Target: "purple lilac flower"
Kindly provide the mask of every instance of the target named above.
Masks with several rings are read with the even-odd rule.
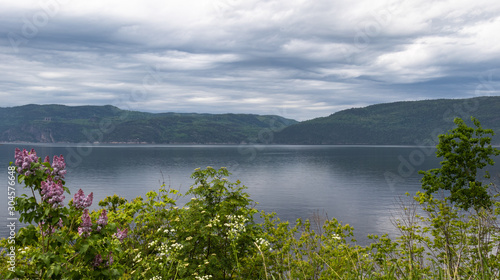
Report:
[[[113,234],[113,238],[114,237],[118,238],[120,242],[124,242],[122,241],[127,237],[128,229],[120,230],[118,227],[117,232],[118,233]]]
[[[37,162],[38,158],[34,149],[33,149],[29,152],[25,149],[24,148],[22,152],[19,148],[15,148],[15,164],[18,168],[17,167],[17,172],[20,174],[25,174],[23,175],[28,176],[34,173],[34,172],[31,168],[31,163],[33,162]]]
[[[88,207],[92,204],[93,196],[93,192],[91,192],[86,198],[82,189],[78,189],[80,190],[74,195],[73,202],[73,206],[77,209],[83,209]]]
[[[64,160],[63,155],[58,156],[60,157],[55,156],[53,157],[53,161],[52,165],[51,165],[53,169],[52,176],[53,176],[55,180],[64,179],[65,175],[67,171],[65,170],[66,164]]]
[[[42,200],[47,202],[52,205],[53,208],[55,208],[62,205],[62,201],[64,200],[65,196],[63,195],[64,191],[61,181],[55,182],[53,180],[50,176],[47,180],[48,181],[41,182],[41,190]]]
[[[64,179],[65,175],[67,171],[65,170],[66,164],[63,155],[58,156],[60,157],[56,156],[53,157],[53,161],[51,167],[52,167],[52,171],[49,169],[46,170],[46,173],[50,175],[54,178],[55,181],[59,180]],[[45,163],[49,163],[50,165],[50,160],[49,156],[46,156],[44,160]]]
[[[82,223],[78,229],[78,232],[81,237],[82,235],[85,237],[89,236],[91,231],[92,231],[92,222],[88,212],[88,209],[84,209],[82,216]]]
[[[106,262],[106,266],[111,266],[113,264],[114,260],[111,252],[109,252],[108,255],[108,261]]]
[[[103,209],[98,219],[97,223],[98,225],[97,230],[100,231],[102,227],[103,227],[108,224],[107,223],[108,220],[107,213],[106,209]]]
[[[93,265],[94,267],[98,267],[102,262],[102,258],[100,254],[97,254],[94,259]]]
[[[15,148],[15,165],[19,167],[22,165],[23,159],[24,159],[23,154],[19,148]]]

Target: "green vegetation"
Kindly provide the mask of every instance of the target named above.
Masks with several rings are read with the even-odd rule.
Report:
[[[188,144],[238,144],[242,143],[283,144],[324,144],[417,145],[436,146],[439,136],[452,128],[452,122],[455,117],[463,118],[469,126],[473,124],[469,120],[472,114],[482,121],[484,125],[496,131],[500,130],[500,97],[479,97],[468,99],[447,99],[399,102],[374,105],[363,108],[356,108],[340,111],[329,116],[301,122],[270,115],[230,114],[161,113],[156,114],[122,110],[112,106],[85,106],[71,107],[59,105],[31,105],[9,108],[0,108],[0,141],[50,142],[91,143],[96,142]],[[491,143],[500,145],[500,137],[493,137]]]
[[[444,159],[441,163],[441,168],[432,169],[427,172],[421,172],[424,176],[422,180],[423,184],[423,189],[427,191],[427,194],[434,193],[441,189],[450,191],[449,199],[465,210],[468,210],[471,206],[477,211],[483,208],[490,208],[493,202],[487,191],[489,186],[483,184],[480,180],[478,172],[488,165],[494,165],[494,161],[489,157],[499,155],[499,151],[495,149],[491,146],[491,138],[487,135],[492,135],[495,133],[490,129],[482,129],[478,120],[472,117],[472,120],[476,128],[468,127],[463,120],[457,118],[455,121],[457,127],[447,134],[440,135],[437,147],[437,156]],[[484,178],[489,179],[490,177],[489,173],[485,171]]]
[[[13,142],[17,141],[36,142],[60,142],[81,143],[106,142],[135,143],[139,142],[154,143],[194,143],[199,144],[226,143],[239,144],[243,142],[266,143],[267,139],[259,139],[259,135],[268,131],[274,133],[289,125],[297,123],[293,120],[271,115],[231,114],[216,114],[166,113],[156,114],[122,110],[112,106],[82,106],[72,107],[60,105],[27,105],[13,108],[0,108],[0,141]]]
[[[484,125],[496,131],[500,130],[500,97],[479,97],[477,98],[452,100],[448,99],[400,102],[374,105],[363,108],[356,108],[340,111],[329,116],[306,121],[287,127],[275,135],[275,143],[280,144],[352,144],[397,145],[426,145],[435,146],[438,141],[438,135],[443,134],[454,126],[452,122],[455,117],[463,118],[469,124],[469,118],[473,115],[482,121]],[[500,144],[500,138],[494,138],[493,143]]]
[[[498,155],[500,151],[491,147],[489,135],[493,132],[482,128],[478,121],[473,119],[476,128],[469,128],[461,119],[455,119],[457,128],[440,137],[437,155],[444,158],[441,168],[424,172],[423,186],[426,191],[401,200],[401,215],[393,221],[402,234],[393,241],[386,236],[369,236],[373,242],[367,246],[358,246],[353,238],[353,228],[334,219],[323,220],[319,216],[310,221],[283,222],[274,214],[261,213],[261,222],[255,221],[256,205],[250,198],[241,182],[229,182],[229,172],[223,167],[217,170],[211,167],[196,169],[192,175],[194,183],[184,195],[192,197],[184,206],[177,206],[178,191],[164,185],[157,191],[147,192],[145,200],[140,196],[130,202],[116,195],[99,202],[100,209],[91,212],[87,209],[92,203],[92,194],[86,196],[80,189],[67,206],[63,205],[64,192],[70,193],[64,186],[65,165],[63,157],[54,157],[53,163],[36,157],[36,152],[16,150],[14,163],[9,167],[11,180],[16,179],[32,192],[32,196],[23,195],[16,198],[15,210],[19,212],[21,220],[31,224],[19,230],[15,239],[1,239],[0,270],[1,278],[36,279],[279,279],[498,279],[500,275],[500,232],[496,222],[500,207],[496,185],[478,178],[478,171],[492,163],[491,156]]]

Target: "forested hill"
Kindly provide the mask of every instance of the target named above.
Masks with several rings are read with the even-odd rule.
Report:
[[[0,142],[15,142],[19,141],[34,142],[64,142],[77,143],[84,142],[155,143],[226,143],[259,142],[259,134],[270,129],[274,132],[289,125],[297,123],[297,121],[271,115],[235,114],[205,114],[183,113],[161,113],[157,114],[122,110],[113,106],[81,106],[47,105],[27,105],[18,107],[0,108]]]
[[[275,143],[284,144],[355,144],[408,145],[433,145],[432,141],[437,142],[437,134],[442,134],[454,127],[453,120],[457,116],[467,121],[471,126],[470,116],[474,116],[480,121],[483,128],[490,128],[500,135],[500,97],[478,97],[469,99],[446,99],[389,103],[374,105],[363,108],[356,108],[340,111],[327,117],[318,118],[303,122],[287,127],[275,135]],[[493,142],[500,145],[500,138],[497,134]]]
[[[154,113],[122,110],[113,106],[28,105],[8,108],[0,108],[0,142],[55,142],[154,143],[232,144],[247,143],[262,143],[273,138],[273,144],[355,144],[386,145],[434,145],[439,135],[454,127],[453,118],[458,117],[470,122],[470,116],[476,117],[481,123],[483,128],[490,128],[500,134],[500,97],[478,97],[469,99],[445,99],[388,103],[340,111],[329,116],[302,122],[270,115],[236,114]],[[493,144],[500,144],[500,136],[496,134]]]

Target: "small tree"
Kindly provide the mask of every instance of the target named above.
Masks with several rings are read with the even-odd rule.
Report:
[[[489,184],[483,184],[478,176],[478,171],[489,165],[495,164],[491,156],[500,155],[500,150],[496,149],[491,146],[491,138],[487,135],[495,135],[492,129],[483,129],[478,120],[472,117],[471,119],[476,127],[468,127],[462,119],[457,118],[453,121],[457,126],[448,133],[439,136],[439,143],[437,146],[437,157],[444,157],[440,168],[432,169],[428,171],[420,171],[424,176],[422,180],[422,187],[428,195],[440,190],[445,190],[450,191],[449,201],[457,204],[461,209],[468,210],[471,206],[477,211],[482,208],[490,208],[493,203],[492,198],[488,193]],[[489,178],[488,172],[486,170],[484,177]]]
[[[453,122],[458,126],[446,134],[440,135],[436,153],[438,158],[442,156],[441,167],[419,173],[424,175],[422,179],[422,187],[426,193],[418,192],[415,198],[421,204],[428,217],[422,220],[432,225],[430,228],[424,228],[424,232],[429,232],[433,238],[426,239],[434,257],[435,264],[444,265],[446,275],[451,278],[470,277],[475,274],[481,275],[482,279],[490,279],[494,273],[490,264],[495,263],[496,254],[491,254],[493,243],[490,237],[499,234],[493,223],[495,219],[493,197],[488,193],[488,189],[492,184],[486,184],[480,181],[490,177],[486,170],[483,177],[479,175],[480,170],[494,163],[492,157],[500,154],[499,150],[492,147],[490,135],[495,135],[491,129],[483,129],[477,119],[471,118],[476,128],[468,127],[462,119],[456,118]],[[445,196],[441,199],[435,198],[432,194],[439,191],[445,191]],[[472,208],[473,212],[467,211]]]

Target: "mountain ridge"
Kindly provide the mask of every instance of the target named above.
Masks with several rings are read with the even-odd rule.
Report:
[[[330,144],[335,145],[344,144],[377,145],[420,145],[424,142],[431,144],[437,142],[437,136],[454,127],[453,119],[458,116],[471,125],[470,116],[476,117],[481,123],[483,128],[490,128],[500,133],[500,97],[476,97],[465,99],[442,99],[411,101],[401,101],[389,103],[374,104],[366,107],[346,109],[332,114],[326,117],[321,117],[291,125],[276,133],[275,138],[275,144]],[[493,139],[500,144],[498,136]]]
[[[481,123],[483,128],[490,128],[500,133],[500,96],[462,99],[438,99],[414,101],[402,101],[376,104],[364,107],[347,109],[322,117],[300,122],[274,115],[240,114],[178,113],[174,112],[152,113],[127,110],[123,110],[111,105],[97,106],[90,105],[78,106],[69,106],[56,104],[46,105],[29,104],[15,107],[0,107],[0,142],[62,142],[77,143],[81,142],[120,143],[196,144],[239,144],[244,143],[267,144],[344,145],[435,145],[439,134],[445,133],[454,126],[453,119],[459,116],[471,125],[470,117],[474,115]],[[493,139],[493,144],[500,144],[500,138],[498,134]]]
[[[7,142],[63,142],[76,143],[80,142],[127,143],[164,143],[171,144],[175,143],[218,144],[238,144],[242,142],[259,142],[258,135],[260,131],[271,126],[283,128],[298,121],[272,115],[240,114],[218,114],[176,113],[172,112],[162,113],[150,113],[135,111],[123,110],[111,105],[97,106],[88,105],[82,106],[69,106],[56,104],[44,105],[29,104],[23,106],[0,108],[0,141]]]

